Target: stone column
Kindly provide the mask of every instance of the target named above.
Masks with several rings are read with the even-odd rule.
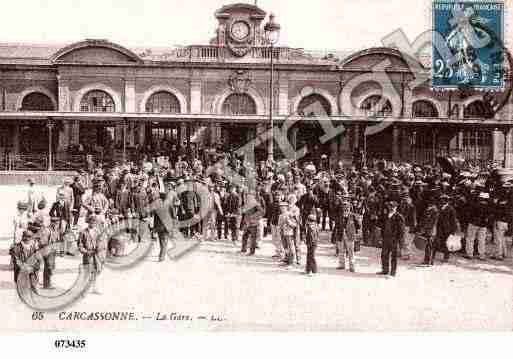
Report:
[[[504,166],[507,168],[513,168],[513,128],[509,128],[505,133],[505,144],[504,148],[505,150],[505,154],[504,158],[505,162]]]
[[[191,79],[190,84],[190,113],[195,114],[202,114],[202,87],[201,74],[194,72]],[[182,109],[182,111],[187,112],[187,109]]]
[[[504,143],[502,140],[501,132],[497,128],[492,131],[491,136],[491,160],[495,162],[496,160],[499,164],[504,158]]]
[[[403,160],[412,161],[411,150],[411,142],[410,140],[411,132],[406,126],[401,128],[401,151]]]
[[[360,145],[360,126],[357,124],[353,126],[353,135],[354,133],[353,140],[353,149],[357,149]]]
[[[135,79],[133,78],[127,78],[129,79],[125,79],[124,100],[124,106],[125,112],[131,113],[135,113],[138,112],[136,108],[136,98],[135,83]]]
[[[70,144],[77,145],[79,144],[80,129],[80,125],[78,120],[74,120],[71,125],[70,130]]]
[[[58,106],[59,112],[71,112],[71,101],[69,87],[69,80],[58,76]],[[58,151],[65,151],[70,143],[71,131],[71,123],[65,119],[62,128],[60,131],[59,136]]]
[[[135,144],[135,122],[133,121],[128,121],[128,126],[127,141],[127,145],[131,147],[133,147]]]
[[[191,124],[187,124],[186,127],[186,137],[185,142],[186,140],[186,146],[189,147],[190,147],[192,132],[192,126]]]
[[[297,145],[297,141],[298,127],[293,127],[291,131],[291,144],[295,151],[294,154],[294,161],[296,161],[297,160],[296,155],[296,151],[298,150]],[[337,154],[338,152],[338,144],[336,140],[334,140],[334,142],[337,147]]]
[[[289,81],[288,76],[283,73],[279,73],[278,94],[278,115],[286,116],[290,114],[289,107]]]
[[[18,124],[14,125],[13,146],[13,149],[14,155],[18,155],[19,154],[20,146],[20,126],[21,125]]]
[[[351,164],[352,160],[351,141],[351,137],[350,132],[352,131],[348,128],[347,130],[337,136],[338,149],[339,159],[343,161],[345,166]],[[348,127],[347,125],[346,128]]]
[[[463,153],[464,147],[463,142],[464,138],[464,134],[462,130],[459,130],[458,133],[457,138],[458,136],[458,150],[460,157]]]
[[[138,125],[138,136],[139,134],[138,140],[138,144],[139,144],[141,148],[145,145],[145,140],[146,136],[145,131],[146,133],[146,125],[144,122],[140,122]]]
[[[401,160],[401,156],[399,146],[399,142],[400,130],[397,124],[393,126],[392,147],[392,159],[395,163],[396,162]]]

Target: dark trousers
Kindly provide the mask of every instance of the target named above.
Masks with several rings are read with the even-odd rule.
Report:
[[[74,209],[73,212],[73,225],[76,226],[78,222],[78,220],[80,216],[80,208],[76,209]]]
[[[429,265],[433,265],[434,259],[434,239],[433,237],[430,237],[426,238],[426,243],[424,259],[424,264]]]
[[[159,256],[159,261],[165,261],[168,243],[169,235],[166,231],[160,231],[157,233],[158,237],[160,249]]]
[[[383,273],[394,275],[396,274],[397,266],[398,249],[399,245],[399,241],[384,241],[382,246],[381,259],[382,265],[382,269]]]
[[[223,222],[225,227],[224,231],[224,235],[226,239],[227,226],[226,222],[225,217],[217,213],[216,219],[217,239],[220,240],[222,239],[223,226]]]
[[[235,216],[231,216],[226,218],[227,225],[228,229],[231,233],[231,238],[234,243],[237,239],[237,219]]]
[[[448,236],[446,237],[440,238],[436,238],[433,248],[432,253],[432,261],[433,263],[437,253],[438,252],[440,252],[444,254],[443,259],[444,261],[448,261],[450,257],[450,253],[448,249],[446,244]]]
[[[315,257],[315,252],[317,247],[317,243],[315,242],[311,242],[307,243],[307,249],[306,266],[306,270],[305,268],[306,273],[317,273],[317,265]]]
[[[48,288],[52,287],[51,281],[51,277],[53,274],[55,267],[55,258],[56,254],[55,253],[51,253],[43,257],[44,268],[43,271],[43,288]]]
[[[247,226],[245,230],[242,237],[242,247],[241,251],[245,253],[247,251],[248,239],[249,237],[250,254],[254,254],[256,249],[257,242],[257,238],[258,226]]]

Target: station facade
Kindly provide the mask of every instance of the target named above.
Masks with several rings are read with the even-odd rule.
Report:
[[[496,162],[500,165],[513,166],[513,128],[511,99],[507,89],[497,97],[504,99],[499,111],[491,115],[480,91],[436,92],[429,87],[430,62],[428,58],[405,59],[399,51],[389,48],[374,48],[348,53],[321,54],[288,47],[270,47],[265,39],[263,26],[269,14],[254,5],[232,4],[215,11],[217,23],[216,36],[204,45],[193,45],[177,48],[130,49],[106,40],[90,39],[65,46],[15,44],[0,44],[0,170],[42,169],[69,169],[80,164],[85,154],[118,158],[149,152],[219,147],[233,150],[256,138],[269,129],[271,102],[274,125],[279,126],[290,117],[300,120],[286,133],[294,147],[308,149],[308,155],[327,154],[332,161],[349,161],[356,152],[364,152],[367,157],[432,164],[437,156],[457,155],[478,163]],[[332,127],[344,126],[344,131],[328,137],[321,121],[329,121]],[[265,158],[268,145],[257,143],[255,150],[258,158]],[[411,88],[411,83],[418,78],[427,79],[423,84]],[[273,85],[271,90],[271,48],[274,62]],[[508,74],[506,80],[507,88],[511,82]]]

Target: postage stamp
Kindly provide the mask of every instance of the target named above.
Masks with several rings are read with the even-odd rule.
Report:
[[[455,89],[463,86],[486,90],[501,90],[504,86],[504,19],[505,5],[503,1],[469,1],[447,0],[433,0],[432,5],[433,37],[432,61],[432,88],[437,89]]]

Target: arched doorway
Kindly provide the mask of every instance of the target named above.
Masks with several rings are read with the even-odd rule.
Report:
[[[382,128],[384,129],[365,138],[366,157],[369,159],[392,159],[392,126]],[[381,95],[371,95],[364,99],[361,103],[359,107],[360,112],[366,117],[372,119],[378,119],[382,118],[385,122],[387,118],[393,116],[393,109],[391,101]]]
[[[48,153],[49,130],[46,122],[35,122],[25,121],[19,128],[19,154],[39,154],[43,155]],[[56,111],[55,107],[49,96],[40,92],[32,92],[23,97],[21,105],[20,111],[28,111],[37,112]],[[56,150],[58,143],[58,131],[53,130],[52,133],[52,146],[54,152]]]
[[[304,97],[300,101],[297,107],[297,114],[305,119],[291,128],[298,127],[296,143],[296,149],[307,147],[308,152],[301,162],[306,161],[310,161],[319,166],[321,156],[324,154],[328,155],[330,152],[330,146],[332,141],[337,141],[337,138],[325,143],[321,143],[320,138],[325,134],[319,122],[320,121],[331,121],[327,118],[332,115],[332,110],[331,105],[325,97],[319,94],[314,93]],[[289,131],[290,138],[292,131]],[[314,121],[306,120],[307,118]]]
[[[412,160],[416,163],[422,164],[427,163],[434,163],[435,159],[434,157],[442,150],[447,147],[444,143],[451,140],[452,134],[447,136],[437,133],[435,138],[433,130],[436,129],[432,126],[424,126],[415,127],[409,138],[403,138],[402,141],[408,141],[412,149]],[[412,105],[412,118],[423,118],[427,119],[432,118],[437,118],[439,114],[437,109],[433,103],[427,100],[417,100]]]
[[[122,132],[117,128],[116,124],[104,121],[100,122],[88,122],[84,122],[80,123],[79,140],[79,148],[71,151],[80,150],[102,156],[112,154],[115,149],[122,149]],[[84,95],[80,101],[80,112],[105,113],[111,113],[116,111],[114,100],[111,95],[102,90],[91,90]]]
[[[145,135],[145,143],[150,146],[152,152],[162,152],[169,153],[175,144],[177,147],[180,143],[180,129],[179,124],[173,123],[152,122],[147,128]],[[152,94],[148,99],[145,105],[145,111],[148,113],[173,114],[181,113],[181,106],[177,97],[172,93],[168,91],[159,91]]]
[[[226,150],[236,150],[244,146],[256,136],[256,129],[254,124],[240,122],[223,126],[221,140],[222,138],[223,146]],[[221,111],[223,115],[233,116],[250,115],[257,115],[257,106],[255,101],[249,94],[243,93],[232,93],[223,102]]]
[[[470,129],[466,129],[462,131],[462,156],[469,161],[477,163],[484,163],[492,158],[492,132],[490,129],[479,127],[475,127]],[[490,116],[488,108],[481,100],[476,100],[467,105],[464,109],[464,118],[469,119],[481,119],[489,118]]]

